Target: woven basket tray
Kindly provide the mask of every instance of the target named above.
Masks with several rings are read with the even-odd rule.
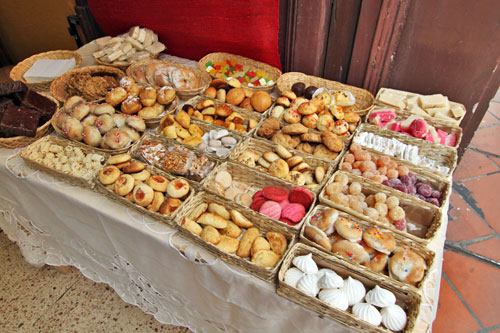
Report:
[[[403,134],[379,128],[376,126],[365,123],[361,125],[352,142],[356,142],[357,136],[364,132],[372,133],[378,136],[396,140],[402,143],[418,147],[419,155],[435,161],[442,166],[448,167],[449,169],[448,173],[443,173],[435,169],[422,165],[415,165],[415,167],[425,170],[434,174],[443,179],[448,179],[452,174],[457,164],[457,153],[455,149],[447,146],[433,144],[424,140],[417,139]]]
[[[336,257],[337,258],[342,261],[348,261],[348,262],[358,266],[360,271],[366,270],[377,275],[381,275],[393,284],[398,286],[402,289],[410,288],[414,288],[414,286],[405,282],[401,282],[389,276],[387,270],[378,273],[360,264],[353,261],[350,261],[337,254],[327,250],[315,242],[307,238],[304,234],[305,227],[308,225],[312,217],[318,212],[328,208],[327,206],[317,205],[308,217],[303,226],[300,233],[300,242],[318,249]],[[434,262],[435,254],[421,245],[414,242],[397,234],[392,233],[396,241],[396,247],[405,247],[420,255],[425,261],[427,268],[423,278],[416,287],[417,289],[421,289]],[[364,220],[355,217],[339,210],[339,217],[347,218],[359,225],[365,230],[371,227],[370,223]],[[390,230],[380,227],[376,227],[383,232],[390,232]]]
[[[54,50],[56,51],[51,51],[34,55],[22,61],[12,68],[10,72],[10,78],[14,81],[20,81],[27,85],[30,88],[36,91],[48,91],[50,87],[51,83],[54,79],[38,82],[28,82],[24,79],[24,75],[33,65],[37,60],[43,59],[60,60],[64,60],[74,58],[75,60],[75,68],[79,67],[82,61],[81,56],[77,52],[66,50]]]
[[[439,143],[429,143],[446,147],[457,149],[459,146],[462,138],[463,132],[460,127],[455,127],[451,126],[448,122],[428,116],[424,116],[418,115],[422,118],[430,125],[431,125],[437,129],[440,129],[450,134],[455,134],[457,138],[455,146],[446,146]],[[401,110],[396,108],[392,108],[396,111],[396,121],[401,121],[406,119],[413,115],[412,113],[406,110]],[[382,107],[379,105],[375,105],[369,112],[366,118],[366,122],[369,123],[369,118],[372,112],[379,111],[377,110],[387,109],[387,107]],[[422,140],[424,139],[420,139],[414,138],[418,140]]]
[[[278,270],[281,263],[292,246],[295,242],[295,235],[285,228],[275,223],[275,221],[249,210],[245,210],[239,205],[234,202],[214,195],[206,192],[201,192],[182,207],[178,209],[179,213],[177,215],[176,220],[179,232],[216,256],[228,263],[235,265],[267,282],[275,283]],[[266,232],[271,231],[283,233],[288,242],[288,248],[274,268],[270,269],[259,266],[255,264],[248,259],[241,258],[234,254],[230,254],[220,250],[214,245],[205,241],[200,237],[194,234],[181,226],[183,220],[194,208],[203,203],[212,203],[216,202],[223,206],[229,211],[232,209],[239,211],[257,227],[261,232],[262,237]]]
[[[41,126],[37,128],[36,135],[33,137],[19,136],[7,138],[0,138],[0,147],[11,149],[17,148],[21,148],[26,146],[47,135],[52,132],[51,119]],[[56,104],[57,108],[54,114],[58,112],[59,108],[59,102],[47,93],[37,92],[41,95],[45,96]]]
[[[264,117],[262,114],[241,108],[225,103],[223,103],[217,100],[214,100],[215,104],[215,108],[221,104],[225,104],[229,106],[233,111],[238,113],[242,115],[245,119],[243,124],[246,128],[248,124],[248,119],[253,119],[257,121],[257,126],[251,130],[245,133],[240,132],[233,130],[228,130],[241,136],[251,136],[256,130],[260,125],[261,122]],[[195,108],[198,103],[208,98],[204,96],[197,96],[185,102],[184,105],[190,105]],[[219,128],[224,128],[223,126],[213,125]],[[178,112],[181,108],[179,107],[176,112]]]
[[[332,176],[321,192],[319,198],[320,202],[326,205],[337,209],[346,212],[351,215],[367,221],[374,225],[388,229],[395,233],[419,243],[426,245],[434,238],[442,224],[442,212],[437,206],[423,201],[399,191],[374,182],[366,178],[361,177],[342,171],[337,171]],[[406,214],[407,225],[413,224],[413,228],[407,227],[414,232],[412,233],[405,232],[397,229],[392,225],[388,226],[378,221],[373,220],[363,214],[356,211],[346,206],[343,206],[331,201],[325,193],[326,187],[333,182],[336,175],[341,173],[346,174],[350,184],[354,181],[360,183],[362,187],[362,192],[367,196],[371,194],[384,193],[387,197],[394,196],[398,198],[400,202],[400,207],[402,207]]]
[[[244,184],[247,192],[252,197],[257,192],[261,190],[265,187],[272,186],[282,188],[289,192],[297,186],[292,185],[269,175],[257,172],[253,169],[231,162],[224,162],[208,176],[203,185],[203,190],[221,197],[224,196],[215,192],[210,188],[215,182],[215,178],[218,172],[224,170],[231,174],[233,182]],[[312,193],[314,197],[312,204],[302,220],[293,226],[292,226],[280,221],[272,220],[277,224],[290,230],[293,234],[297,235],[300,231],[301,226],[313,208],[316,202],[316,196],[313,191]],[[259,216],[267,218],[267,216],[254,211],[248,207],[242,206],[240,205],[243,211],[254,212]]]
[[[405,91],[386,88],[380,88],[375,98],[375,104],[385,106],[389,106],[394,108],[396,107],[384,103],[379,100],[380,95],[386,90],[390,90],[398,94],[407,96],[408,97],[423,96],[423,95],[415,93]],[[445,119],[440,119],[438,120],[446,124],[451,127],[458,127],[465,116],[467,111],[464,105],[459,103],[450,101],[450,107],[457,106],[462,107],[466,111],[463,116],[457,119],[450,118],[449,120]],[[430,115],[428,117],[431,119],[436,119]],[[411,113],[411,111],[406,110],[406,111]]]
[[[248,138],[236,147],[232,152],[228,158],[234,162],[239,163],[237,159],[243,154],[245,150],[251,150],[261,155],[265,152],[270,151],[274,151],[276,144],[266,140],[252,138]],[[312,193],[318,194],[333,172],[334,168],[327,160],[317,158],[299,151],[289,149],[293,156],[301,156],[307,164],[309,164],[312,170],[319,166],[323,167],[325,171],[325,175],[322,181],[314,188],[308,188]],[[262,172],[271,177],[277,180],[286,182],[293,186],[298,186],[291,182],[271,175],[266,171],[256,168],[254,169],[258,172]]]
[[[298,72],[290,72],[282,75],[278,80],[277,87],[280,92],[291,90],[292,84],[299,82],[303,82],[307,87],[311,85],[315,86],[319,88],[324,87],[330,90],[348,90],[353,94],[356,100],[354,105],[343,108],[345,112],[353,111],[361,116],[365,115],[374,104],[374,96],[367,90],[333,81],[317,77]]]
[[[276,85],[276,83],[281,76],[282,72],[277,68],[262,62],[257,61],[252,59],[241,56],[228,53],[217,52],[208,54],[198,61],[198,66],[202,71],[206,72],[205,64],[209,61],[220,61],[224,62],[228,59],[234,59],[240,64],[244,66],[248,66],[252,69],[266,72],[269,78],[273,80],[275,84],[269,86],[247,87],[255,91],[264,91],[271,92]]]
[[[129,207],[143,214],[145,214],[157,220],[167,224],[173,227],[175,226],[174,218],[182,207],[184,207],[193,196],[195,191],[191,185],[190,189],[187,195],[183,198],[182,203],[172,214],[168,215],[163,215],[157,212],[150,211],[144,207],[138,205],[133,202],[128,200],[124,197],[116,194],[114,191],[109,189],[99,181],[99,172],[97,172],[94,179],[95,188],[102,194],[112,200],[121,204]],[[161,175],[171,181],[177,178],[184,178],[182,177],[176,177],[172,175],[150,165],[146,165],[146,169],[150,172],[151,176]],[[165,195],[167,197],[166,192]]]
[[[65,102],[69,97],[66,92],[66,87],[69,80],[74,74],[88,73],[91,75],[107,75],[115,77],[118,81],[125,76],[125,73],[119,69],[107,66],[87,66],[89,67],[78,68],[67,72],[55,79],[50,86],[50,92],[58,101]],[[102,98],[92,101],[87,102],[94,102],[102,100],[104,96]]]
[[[81,147],[70,140],[51,135],[42,138],[28,146],[27,148],[22,151],[20,155],[26,164],[33,169],[41,171],[50,175],[57,179],[68,183],[75,186],[79,186],[92,189],[94,186],[93,175],[87,179],[86,178],[78,177],[64,173],[52,168],[48,167],[29,158],[30,153],[37,147],[47,142],[52,144],[56,144],[65,147],[69,146],[75,148],[80,148],[84,153],[86,155],[90,153],[102,156],[104,162],[109,156],[108,154],[94,151],[85,147]]]
[[[277,294],[317,313],[321,316],[326,316],[348,327],[365,332],[393,332],[381,326],[377,327],[355,317],[350,311],[343,311],[332,307],[318,298],[310,296],[299,290],[285,283],[284,278],[286,271],[293,266],[292,262],[295,257],[312,253],[312,257],[318,267],[331,269],[343,278],[351,277],[358,280],[364,284],[366,290],[370,290],[377,285],[394,293],[396,297],[396,304],[400,305],[407,313],[407,324],[404,332],[412,332],[415,327],[415,323],[419,313],[421,301],[421,297],[413,290],[402,290],[391,281],[387,279],[383,276],[374,274],[366,270],[360,271],[358,267],[347,262],[341,261],[333,256],[329,256],[323,252],[298,242],[289,252],[282,264],[278,274]]]
[[[237,144],[230,150],[228,155],[221,157],[217,156],[215,152],[211,152],[201,149],[197,147],[192,147],[182,142],[178,142],[177,140],[165,137],[162,133],[162,127],[158,126],[154,131],[156,135],[169,142],[173,143],[177,143],[187,147],[195,151],[200,154],[204,154],[210,157],[215,160],[225,161],[241,142],[242,142],[243,138],[242,136],[237,134],[233,131],[229,132],[229,135],[237,140]],[[204,133],[208,133],[212,130],[220,130],[220,127],[199,120],[191,117],[191,124],[197,125]]]
[[[433,173],[427,171],[407,161],[398,159],[394,157],[387,155],[381,153],[367,147],[363,147],[363,150],[369,152],[373,156],[378,158],[382,156],[389,156],[392,160],[397,161],[398,166],[407,166],[410,172],[417,176],[418,181],[430,185],[434,189],[441,191],[441,203],[440,208],[443,209],[448,206],[449,198],[451,194],[451,185],[450,181],[437,176]],[[339,164],[341,169],[342,164],[345,158],[345,154],[344,154]],[[418,198],[414,197],[416,200],[422,200]]]

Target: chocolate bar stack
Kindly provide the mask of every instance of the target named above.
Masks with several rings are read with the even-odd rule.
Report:
[[[20,81],[11,82],[0,84],[0,137],[8,137],[21,136],[34,137],[38,128],[50,120],[52,116],[57,109],[56,103],[45,97],[30,89]]]

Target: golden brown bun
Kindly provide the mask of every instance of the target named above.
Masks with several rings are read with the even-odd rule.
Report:
[[[217,90],[216,91],[215,87],[210,87],[205,90],[204,95],[210,98],[216,99],[214,98],[216,98]]]
[[[226,102],[228,103],[236,106],[240,104],[245,98],[245,93],[243,89],[241,88],[234,88],[229,91],[226,96]]]
[[[107,93],[105,98],[106,102],[107,103],[113,106],[115,106],[119,104],[127,98],[127,92],[124,88],[120,87],[117,87]]]
[[[252,97],[251,98],[251,104],[255,111],[262,112],[266,110],[272,105],[272,101],[270,95],[266,92],[261,91],[254,93]]]
[[[151,106],[155,104],[157,95],[156,90],[152,87],[145,87],[141,89],[139,93],[139,97],[143,106]]]

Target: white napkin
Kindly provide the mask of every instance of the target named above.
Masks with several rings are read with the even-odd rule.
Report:
[[[39,82],[49,80],[57,77],[69,70],[74,69],[76,65],[75,58],[69,59],[54,60],[50,59],[41,59],[36,61],[32,66],[24,75],[24,79],[28,82]]]

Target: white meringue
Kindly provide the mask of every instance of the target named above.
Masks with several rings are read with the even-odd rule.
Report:
[[[297,284],[296,288],[304,292],[309,295],[316,297],[319,291],[317,276],[313,274],[307,275],[306,273],[297,283]]]
[[[297,282],[305,275],[302,271],[294,267],[292,267],[286,271],[284,278],[284,282],[289,285],[295,288],[297,286]]]
[[[396,298],[394,294],[390,291],[386,289],[381,288],[377,285],[373,289],[367,292],[365,299],[366,302],[375,306],[384,308],[395,304]]]
[[[347,310],[348,306],[349,306],[347,297],[344,292],[339,289],[323,289],[325,290],[321,290],[318,296],[319,298],[333,307],[342,310]]]
[[[351,306],[357,303],[361,302],[366,293],[366,291],[364,285],[359,281],[350,277],[348,277],[345,281],[344,279],[344,284],[340,289],[345,292],[349,302],[350,307]]]
[[[213,139],[219,139],[228,135],[229,134],[228,130],[224,129],[220,129],[222,130],[211,130],[210,133],[210,138]]]
[[[405,311],[399,306],[395,304],[385,308],[381,309],[382,322],[385,327],[393,331],[400,331],[404,329],[406,325],[407,321],[407,316]]]
[[[331,270],[328,269],[324,271],[322,275],[319,279],[318,284],[319,288],[325,288],[323,289],[334,288],[340,288],[344,285],[344,280],[338,274]]]
[[[316,263],[315,262],[312,258],[312,253],[309,253],[309,254],[301,256],[295,257],[292,262],[299,269],[303,272],[307,274],[315,274],[318,272],[318,268]]]
[[[380,312],[372,305],[365,303],[358,303],[353,306],[352,311],[355,316],[375,326],[379,326],[382,320],[382,318]]]

